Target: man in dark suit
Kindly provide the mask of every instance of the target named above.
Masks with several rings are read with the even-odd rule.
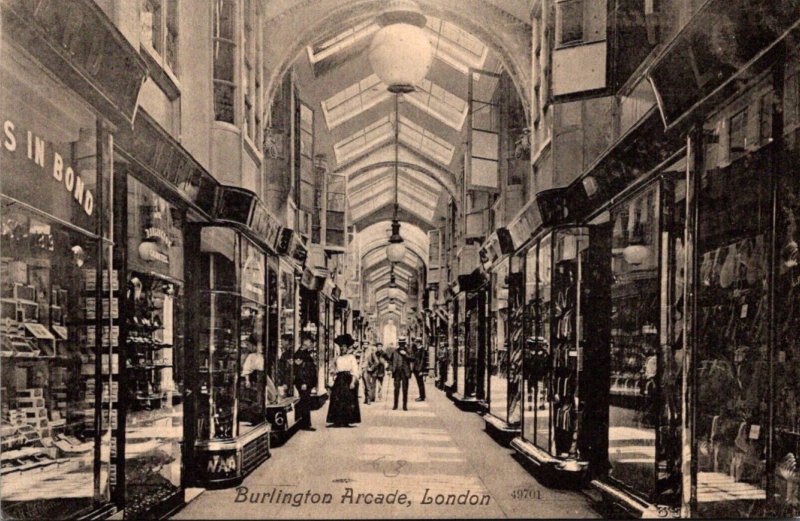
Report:
[[[311,425],[312,393],[312,389],[317,385],[317,373],[316,364],[311,353],[314,343],[314,339],[311,335],[304,334],[302,338],[302,342],[299,350],[295,353],[294,360],[295,385],[298,390],[300,399],[296,406],[296,412],[299,418],[298,422],[301,429],[310,431],[314,431]]]
[[[413,359],[412,355],[407,351],[405,339],[398,340],[398,348],[393,351],[391,358],[391,370],[394,382],[394,403],[393,410],[398,409],[398,404],[399,394],[402,386],[403,398],[403,410],[407,410],[409,379],[411,375],[411,368],[410,364]]]
[[[415,401],[424,401],[426,397],[424,382],[424,375],[426,371],[427,353],[423,346],[420,338],[415,338],[413,345],[413,364],[412,371],[415,377],[418,386],[419,396]]]

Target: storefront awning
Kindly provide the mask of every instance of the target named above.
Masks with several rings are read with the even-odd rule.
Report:
[[[683,121],[702,105],[714,98],[723,99],[729,95],[727,87],[732,87],[736,78],[753,72],[751,67],[791,31],[800,28],[800,3],[795,0],[750,0],[746,2],[725,0],[708,0],[687,25],[650,66],[648,74],[656,91],[664,125],[671,128]]]
[[[92,0],[74,0],[67,2],[18,2],[5,1],[0,4],[2,11],[3,29],[9,39],[35,56],[69,87],[78,93],[115,124],[126,123],[128,127],[133,123],[136,113],[139,93],[147,76],[147,66],[137,49],[133,47],[96,2]]]
[[[600,155],[592,165],[568,187],[563,199],[569,210],[571,222],[579,222],[589,217],[611,201],[622,192],[634,185],[637,179],[646,179],[647,175],[683,148],[685,144],[685,136],[678,132],[665,132],[657,110],[653,107],[641,120]]]
[[[233,225],[265,249],[274,253],[274,248],[279,236],[281,228],[280,224],[276,217],[271,214],[265,205],[254,192],[240,187],[220,185],[217,190],[214,207],[213,218],[217,222]]]
[[[123,126],[115,133],[114,145],[119,154],[129,160],[143,182],[156,188],[165,188],[171,199],[182,201],[192,207],[208,219],[212,218],[217,191],[220,186],[216,179],[176,140],[168,133],[146,112],[140,111],[134,128]]]
[[[306,239],[294,230],[290,228],[282,227],[275,245],[275,249],[278,254],[286,256],[298,264],[302,268],[304,266],[308,256],[308,252],[306,246]]]

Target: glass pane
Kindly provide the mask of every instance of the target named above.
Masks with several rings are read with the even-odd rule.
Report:
[[[229,439],[237,436],[236,413],[236,393],[238,370],[238,316],[230,310],[238,310],[240,306],[240,299],[236,294],[208,292],[203,297],[203,308],[208,309],[208,315],[201,318],[200,344],[202,348],[198,354],[199,384],[197,437],[202,440]]]
[[[698,243],[700,289],[698,293],[697,388],[698,514],[709,517],[748,517],[765,498],[768,388],[769,374],[767,343],[767,229],[770,219],[768,176],[763,175],[770,167],[769,147],[741,157],[725,167],[710,164],[703,176],[703,189],[698,192],[700,209]],[[723,490],[737,490],[735,498],[719,493],[720,482]]]
[[[243,298],[241,308],[239,393],[238,414],[240,434],[244,434],[265,421],[265,395],[266,385],[264,336],[265,332],[265,306]]]
[[[583,0],[571,0],[557,4],[558,9],[559,27],[559,43],[564,44],[568,43],[579,42],[583,40],[583,12],[584,4]]]
[[[279,283],[280,307],[280,348],[278,354],[277,372],[278,398],[294,395],[293,362],[294,353],[295,319],[295,285],[294,274],[290,271],[281,270]]]
[[[224,83],[215,82],[214,87],[214,100],[215,120],[230,123],[235,123],[235,101],[234,97],[235,93],[235,87]]]
[[[528,390],[528,402],[532,404],[535,413],[535,444],[544,450],[551,451],[551,396],[548,390],[555,384],[552,373],[551,324],[553,266],[552,265],[552,235],[548,235],[540,242],[538,256],[537,287],[537,295],[535,301],[535,326],[533,330],[533,338],[528,340],[526,363],[528,367],[527,371],[534,384],[533,390]]]
[[[490,395],[489,400],[490,412],[508,422],[509,365],[510,359],[507,338],[509,325],[508,308],[508,298],[509,290],[507,281],[508,273],[508,262],[506,259],[497,269],[493,276],[493,309],[489,340],[490,356],[489,377],[490,381]]]
[[[499,151],[498,138],[498,134],[478,131],[472,131],[472,148],[471,152],[473,157],[479,157],[487,159],[497,159]]]
[[[612,308],[611,324],[609,442],[610,476],[647,495],[652,494],[655,481],[655,447],[657,415],[657,399],[656,386],[659,322],[659,273],[656,212],[656,188],[652,187],[610,211],[613,224],[612,249],[612,273],[614,281],[611,288]]]
[[[235,73],[236,47],[234,43],[221,40],[214,40],[214,79],[235,83]]]
[[[150,507],[152,498],[166,499],[179,490],[181,482],[181,445],[183,438],[183,374],[176,372],[176,362],[179,368],[183,353],[180,313],[178,303],[182,297],[180,287],[161,278],[132,270],[129,274],[128,314],[127,319],[129,333],[126,344],[125,369],[128,376],[125,456],[126,464],[126,513],[144,512]],[[158,467],[152,464],[158,460]]]
[[[499,162],[491,160],[478,159],[473,157],[471,160],[471,175],[470,182],[472,185],[491,188],[499,188]]]
[[[773,444],[776,465],[775,474],[775,489],[778,509],[770,514],[777,518],[791,518],[800,516],[800,484],[797,461],[800,456],[800,371],[800,336],[796,334],[800,327],[800,260],[797,243],[800,218],[800,170],[796,143],[790,168],[781,176],[779,190],[780,198],[778,248],[780,255],[776,284],[777,331],[778,331],[775,374],[775,388],[777,392],[775,408],[775,437]]]
[[[522,436],[526,441],[535,442],[536,415],[537,405],[536,401],[538,380],[538,375],[533,371],[529,361],[531,354],[527,351],[536,345],[529,342],[528,338],[535,339],[536,331],[536,312],[538,253],[538,245],[533,245],[526,253],[524,259],[525,266],[524,271],[524,294],[522,302],[522,320],[519,344],[522,368],[523,385],[521,391],[523,404],[523,425]]]
[[[221,38],[233,41],[235,40],[236,6],[236,0],[214,0],[214,22],[213,33],[215,38]]]
[[[94,451],[99,438],[95,438],[97,334],[100,325],[93,303],[100,293],[96,290],[97,244],[81,234],[30,214],[3,200],[0,269],[2,273],[2,307],[0,311],[2,358],[0,366],[3,387],[0,402],[3,413],[1,434],[4,477],[0,485],[3,517],[36,519],[77,516],[94,504]],[[104,451],[108,451],[108,438],[103,438]]]

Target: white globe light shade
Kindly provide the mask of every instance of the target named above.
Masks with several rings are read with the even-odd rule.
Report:
[[[650,257],[650,251],[648,247],[644,245],[630,245],[623,249],[623,256],[626,262],[629,264],[637,266],[645,262]]]
[[[393,263],[398,263],[402,261],[405,257],[406,251],[406,247],[404,243],[389,243],[386,248],[386,254],[389,261]]]
[[[433,50],[429,40],[423,28],[406,23],[396,23],[382,27],[373,37],[369,50],[369,60],[375,74],[389,87],[413,87],[423,80],[431,68],[433,56]]]

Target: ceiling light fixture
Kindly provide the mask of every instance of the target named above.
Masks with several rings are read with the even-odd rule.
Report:
[[[386,9],[378,18],[378,22],[382,27],[373,37],[369,51],[369,61],[376,75],[386,84],[389,91],[395,95],[395,166],[394,208],[390,236],[386,251],[387,257],[391,263],[401,262],[406,255],[406,247],[400,232],[398,190],[399,186],[399,98],[400,94],[413,92],[418,84],[424,79],[431,67],[434,52],[424,30],[427,20],[417,4],[410,0],[391,0]]]

